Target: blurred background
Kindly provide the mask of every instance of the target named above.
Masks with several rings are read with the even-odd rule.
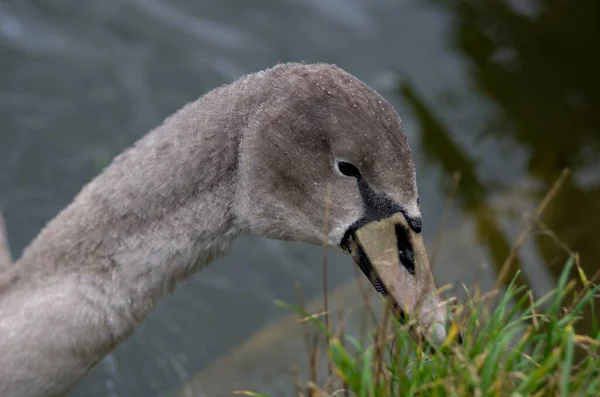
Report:
[[[15,258],[48,220],[55,216],[110,159],[187,102],[220,85],[283,61],[334,62],[375,88],[395,106],[404,121],[415,159],[428,246],[437,246],[434,272],[439,284],[481,282],[488,287],[507,256],[519,231],[565,166],[572,171],[513,265],[523,271],[517,282],[531,286],[538,296],[552,288],[570,249],[579,252],[582,266],[590,275],[599,268],[600,182],[600,35],[600,3],[596,0],[265,0],[0,0],[0,204],[6,218],[10,242]],[[153,313],[134,336],[103,361],[78,385],[72,396],[170,396],[223,356],[240,363],[236,351],[268,326],[274,336],[287,312],[273,305],[275,299],[295,302],[294,284],[301,282],[306,299],[318,298],[322,287],[321,247],[247,237],[239,240],[231,253],[185,283]],[[287,385],[290,363],[306,359],[292,349],[281,363],[256,357],[252,368],[283,366],[275,381],[227,363],[232,376],[252,375],[259,391],[273,391],[277,382]],[[346,284],[356,273],[351,259],[329,252],[329,282],[332,289]],[[434,242],[452,179],[457,170],[462,177],[448,211],[444,236],[439,244]],[[269,335],[261,348],[268,352],[279,347]],[[204,395],[199,383],[196,395]],[[219,374],[210,377],[218,384]]]

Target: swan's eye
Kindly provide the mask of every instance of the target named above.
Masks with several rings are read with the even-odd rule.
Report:
[[[350,177],[358,177],[360,176],[360,172],[356,166],[351,163],[344,161],[337,161],[336,164],[338,170],[342,175]]]

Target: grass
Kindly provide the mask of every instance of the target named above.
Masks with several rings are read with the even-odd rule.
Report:
[[[531,292],[512,283],[503,294],[474,294],[465,303],[454,306],[456,322],[445,343],[432,355],[425,354],[423,344],[410,336],[411,321],[402,326],[385,313],[364,344],[344,333],[343,326],[329,332],[323,317],[307,314],[301,306],[292,306],[279,301],[279,305],[295,310],[305,319],[310,321],[319,335],[328,340],[327,359],[332,372],[318,383],[315,368],[311,369],[311,381],[297,388],[297,395],[318,397],[333,396],[385,397],[398,396],[600,396],[600,329],[595,317],[590,335],[576,335],[575,325],[585,308],[591,306],[600,295],[600,289],[588,279],[577,264],[575,258],[571,258],[566,265],[555,290],[534,302]],[[465,336],[463,345],[451,343],[460,329]],[[266,395],[244,391],[238,393],[252,396],[267,397]],[[568,278],[576,270],[576,280]],[[316,349],[309,354],[318,355]],[[316,367],[317,359],[311,361]]]
[[[483,295],[477,286],[464,302],[450,306],[455,320],[447,339],[434,354],[428,354],[422,341],[411,336],[415,323],[409,319],[405,325],[398,324],[390,313],[388,300],[380,317],[371,311],[369,296],[363,291],[362,297],[373,324],[367,338],[359,340],[345,333],[343,315],[338,315],[337,328],[331,329],[326,289],[324,313],[306,313],[300,294],[298,307],[278,301],[278,305],[298,312],[301,321],[314,327],[314,335],[306,328],[306,338],[309,367],[309,382],[296,381],[296,395],[300,397],[354,396],[361,397],[432,396],[600,396],[600,326],[598,322],[596,306],[600,297],[600,287],[592,279],[588,278],[579,264],[577,254],[571,254],[553,291],[535,301],[533,291],[516,283],[518,272],[505,290],[499,288],[514,256],[532,230],[531,224],[522,230],[509,257],[502,267],[496,289]],[[567,172],[563,172],[534,214],[534,222],[538,220],[566,177]],[[593,317],[586,336],[576,333],[576,324],[585,314]],[[319,370],[321,341],[325,341],[327,374],[319,377]],[[238,390],[237,394],[259,397],[278,397]],[[463,345],[454,343],[459,332],[463,334]],[[324,274],[326,278],[326,257],[324,257]]]

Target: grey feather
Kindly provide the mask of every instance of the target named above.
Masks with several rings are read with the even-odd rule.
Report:
[[[357,165],[370,185],[403,206],[411,215],[418,216],[415,170],[401,120],[391,105],[366,84],[334,65],[282,64],[216,89],[185,106],[117,157],[102,173],[82,188],[74,200],[42,229],[17,262],[0,273],[0,395],[7,397],[51,397],[66,394],[92,367],[134,331],[159,300],[173,290],[174,286],[226,251],[237,236],[247,234],[328,245],[337,249],[345,230],[361,216],[362,205],[356,182],[335,172],[334,161],[340,157]],[[328,228],[323,227],[327,200],[331,202]]]

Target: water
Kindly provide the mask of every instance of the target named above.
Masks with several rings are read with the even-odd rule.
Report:
[[[115,0],[108,2],[85,0],[0,1],[0,199],[15,256],[58,211],[115,155],[176,109],[216,86],[282,61],[334,62],[373,86],[396,106],[406,125],[417,166],[426,240],[432,242],[454,170],[461,170],[461,179],[446,228],[461,237],[464,256],[440,257],[435,271],[438,282],[473,281],[481,263],[493,272],[505,259],[522,220],[532,211],[564,167],[571,167],[572,175],[546,212],[543,223],[573,250],[579,250],[583,266],[592,274],[597,268],[600,209],[600,81],[596,54],[600,39],[596,26],[599,5],[593,0],[582,0],[575,6],[547,1],[525,8],[521,2],[382,0],[281,0],[200,2],[188,0]],[[75,390],[72,396],[166,396],[219,357],[233,352],[246,337],[285,314],[271,303],[276,298],[293,302],[295,282],[301,282],[307,297],[317,297],[321,284],[321,249],[303,244],[242,238],[232,252],[189,281],[155,311],[136,334],[99,365]],[[521,282],[531,284],[539,294],[551,288],[566,256],[549,232],[541,229],[518,256],[524,272]],[[333,288],[354,274],[352,261],[342,255],[330,253],[330,280]]]

